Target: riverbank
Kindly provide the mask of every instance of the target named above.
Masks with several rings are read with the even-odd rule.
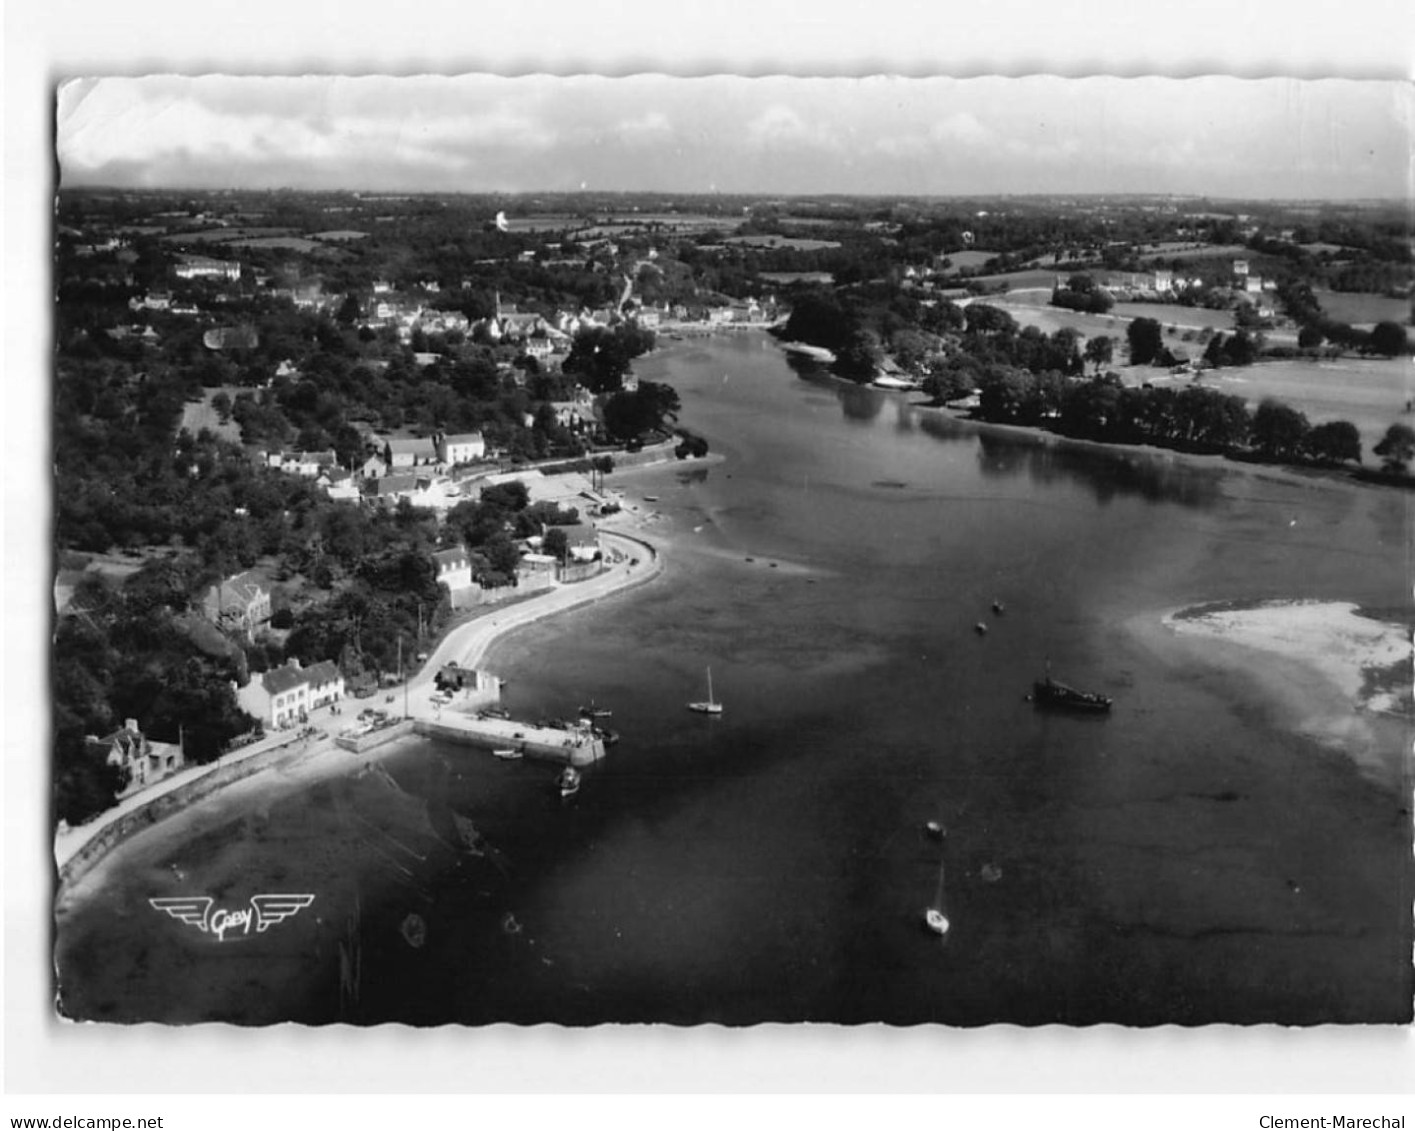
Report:
[[[314,718],[325,727],[305,737],[278,732],[234,756],[172,776],[79,827],[64,827],[55,835],[54,854],[62,891],[81,876],[97,869],[103,857],[128,839],[239,783],[245,794],[257,795],[261,780],[274,781],[271,771],[278,770],[281,786],[308,786],[331,776],[352,772],[349,754],[335,746],[333,739],[343,719],[323,707]],[[412,718],[435,718],[435,709],[426,694],[439,670],[448,662],[475,669],[491,647],[521,627],[652,581],[663,572],[662,537],[650,541],[636,531],[602,532],[611,565],[602,573],[585,581],[548,590],[516,605],[485,611],[447,632],[418,672],[409,678],[405,694],[399,689]],[[407,746],[402,740],[360,757],[358,764],[371,763]]]
[[[1399,782],[1410,762],[1412,722],[1412,633],[1409,625],[1370,617],[1350,602],[1266,601],[1202,606],[1172,611],[1161,618],[1161,625],[1187,654],[1223,671],[1227,676],[1256,686],[1265,700],[1274,706],[1287,727],[1351,757],[1366,776],[1385,782]]]

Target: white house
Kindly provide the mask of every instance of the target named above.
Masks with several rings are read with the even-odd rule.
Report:
[[[175,275],[184,279],[198,278],[218,278],[232,280],[240,279],[241,269],[239,262],[223,260],[202,256],[186,256],[174,268]]]
[[[264,673],[237,693],[242,708],[274,728],[288,727],[305,720],[310,712],[319,707],[336,702],[345,696],[344,678],[333,661],[323,661],[303,669],[297,660],[291,660],[288,664]]]
[[[459,546],[452,549],[434,552],[432,556],[437,572],[437,582],[447,587],[451,594],[468,587],[472,584],[472,575],[470,559],[468,553],[464,547]]]
[[[484,436],[479,432],[464,434],[438,434],[435,438],[438,458],[443,464],[454,465],[466,463],[485,458],[486,448]]]

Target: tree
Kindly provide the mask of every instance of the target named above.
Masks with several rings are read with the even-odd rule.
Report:
[[[869,328],[857,327],[836,351],[836,369],[842,374],[858,381],[867,381],[873,378],[884,356],[878,334]]]
[[[1129,348],[1130,365],[1143,365],[1153,363],[1163,345],[1163,330],[1160,322],[1150,318],[1137,318],[1130,323],[1127,329],[1127,337]]]
[[[1084,351],[1084,360],[1095,365],[1097,374],[1113,361],[1113,339],[1103,335],[1091,338],[1087,340]]]
[[[635,392],[617,392],[610,396],[604,403],[604,424],[612,436],[622,441],[635,440],[647,433],[664,429],[666,420],[676,417],[680,407],[678,395],[672,387],[661,383],[642,381]]]
[[[339,323],[346,326],[352,325],[360,319],[362,313],[357,295],[350,293],[343,300],[336,313],[336,318]]]
[[[1385,470],[1404,475],[1410,462],[1415,456],[1415,431],[1408,425],[1400,423],[1390,425],[1381,441],[1374,446],[1373,453],[1383,458]]]
[[[1370,335],[1370,346],[1376,352],[1388,357],[1392,357],[1405,353],[1408,345],[1407,333],[1404,327],[1393,321],[1381,321],[1376,324]]]
[[[1311,429],[1307,417],[1302,413],[1272,398],[1264,398],[1254,414],[1250,438],[1255,448],[1267,458],[1275,460],[1294,460],[1302,456]]]
[[[1248,334],[1246,330],[1240,329],[1224,344],[1224,360],[1229,365],[1237,367],[1251,365],[1256,358],[1258,345]]]
[[[568,538],[564,528],[556,526],[548,529],[543,538],[542,549],[545,554],[555,557],[560,562],[564,562],[568,549]]]
[[[1348,461],[1361,462],[1360,434],[1355,425],[1347,421],[1332,421],[1315,426],[1306,436],[1306,454],[1316,461],[1338,463]]]

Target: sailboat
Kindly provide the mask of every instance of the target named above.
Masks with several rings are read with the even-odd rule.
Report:
[[[941,861],[937,886],[933,903],[924,911],[924,925],[933,933],[942,936],[947,934],[951,925],[943,910],[944,902],[945,863]]]
[[[708,666],[707,673],[708,695],[706,700],[688,703],[688,708],[696,712],[712,715],[720,715],[723,710],[722,704],[714,699],[711,678],[711,670]]]

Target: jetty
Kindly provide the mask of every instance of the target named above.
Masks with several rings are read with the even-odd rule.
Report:
[[[519,720],[494,717],[469,716],[448,712],[436,719],[420,718],[413,723],[414,732],[425,737],[491,750],[516,749],[526,758],[575,767],[590,766],[605,756],[605,742],[589,725],[550,726],[530,724]]]

